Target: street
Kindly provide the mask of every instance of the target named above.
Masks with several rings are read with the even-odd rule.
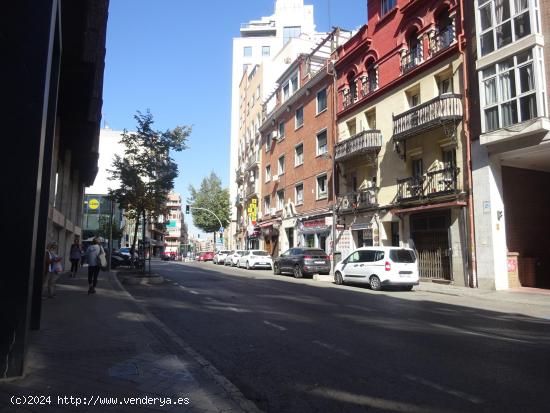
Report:
[[[166,278],[165,284],[126,286],[127,290],[169,328],[209,361],[249,399],[265,412],[344,412],[377,411],[440,412],[508,411],[548,412],[550,373],[550,320],[523,315],[509,303],[485,303],[474,297],[459,297],[422,291],[390,291],[374,292],[364,287],[335,285],[331,283],[273,275],[272,271],[236,269],[207,263],[154,262],[153,270]]]

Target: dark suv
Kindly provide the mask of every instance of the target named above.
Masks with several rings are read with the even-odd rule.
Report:
[[[280,274],[284,272],[289,272],[293,274],[295,278],[301,278],[305,275],[312,275],[317,273],[322,274],[329,274],[331,266],[329,257],[323,250],[316,248],[300,248],[298,247],[287,250],[274,260],[273,268],[274,274]]]

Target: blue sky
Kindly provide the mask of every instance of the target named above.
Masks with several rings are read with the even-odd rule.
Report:
[[[154,116],[156,129],[170,129],[178,125],[193,125],[193,133],[189,141],[189,150],[173,155],[179,166],[180,174],[175,183],[175,189],[186,201],[188,184],[198,187],[203,178],[213,170],[221,177],[224,186],[229,186],[230,92],[231,74],[232,38],[239,36],[239,24],[273,14],[275,0],[198,1],[178,0],[110,0],[107,39],[107,47],[103,100],[103,121],[114,130],[135,129],[134,115],[136,111],[150,109]],[[318,31],[328,31],[332,25],[353,30],[366,22],[366,0],[305,0],[306,4],[314,4],[315,21]],[[198,231],[192,225],[191,216],[185,218],[194,236]]]

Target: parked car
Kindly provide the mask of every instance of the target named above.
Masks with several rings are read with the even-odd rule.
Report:
[[[301,278],[305,275],[322,274],[326,275],[330,273],[331,265],[329,256],[325,252],[324,250],[316,248],[305,248],[298,247],[294,248],[291,248],[283,253],[274,260],[273,272],[277,275],[287,272],[292,273],[295,278]]]
[[[123,255],[125,255],[129,258],[131,258],[131,256],[130,252],[131,248],[129,247],[122,247],[119,249],[119,253]]]
[[[206,252],[202,252],[199,256],[199,261],[212,261],[214,257],[214,253],[213,251],[210,251]]]
[[[267,268],[269,269],[273,268],[273,262],[271,256],[266,251],[260,250],[249,250],[239,257],[238,263],[237,267],[243,267],[247,269],[258,268]]]
[[[162,260],[167,261],[172,261],[176,260],[176,253],[174,252],[164,252],[162,256]]]
[[[409,248],[387,247],[362,247],[353,252],[341,262],[336,265],[334,277],[336,284],[343,284],[347,282],[362,283],[369,284],[372,290],[379,290],[386,286],[398,286],[406,290],[411,290],[414,285],[418,285],[419,281],[418,261],[415,251]]]
[[[226,259],[226,261],[225,265],[236,266],[238,265],[238,260],[239,262],[240,257],[248,253],[248,251],[246,250],[237,250],[232,252]]]
[[[213,258],[213,263],[216,264],[221,264],[225,263],[225,262],[227,255],[232,251],[226,250],[221,250],[216,253]]]

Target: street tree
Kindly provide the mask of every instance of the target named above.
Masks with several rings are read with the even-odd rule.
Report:
[[[131,252],[135,251],[138,227],[137,223],[141,217],[145,224],[147,215],[153,219],[166,213],[165,203],[167,196],[174,186],[174,180],[178,175],[178,167],[175,161],[170,156],[171,151],[180,152],[187,148],[186,143],[191,133],[191,126],[178,126],[171,130],[161,131],[153,129],[153,116],[148,109],[146,113],[137,112],[134,118],[137,124],[136,131],[129,132],[125,129],[121,137],[121,142],[124,148],[124,153],[115,155],[109,179],[119,181],[120,185],[118,189],[110,190],[110,194],[123,210],[127,218],[135,222],[133,242],[131,248]]]
[[[186,202],[193,207],[204,208],[213,212],[220,220],[223,227],[226,227],[230,221],[230,211],[229,190],[226,188],[222,188],[222,184],[220,179],[213,171],[211,174],[203,179],[199,189],[195,189],[193,185],[189,185],[189,197]],[[216,232],[218,231],[220,224],[215,216],[206,211],[194,209],[192,210],[193,218],[193,222],[196,227],[201,229],[205,232],[212,232],[214,235],[214,244],[216,240]]]

